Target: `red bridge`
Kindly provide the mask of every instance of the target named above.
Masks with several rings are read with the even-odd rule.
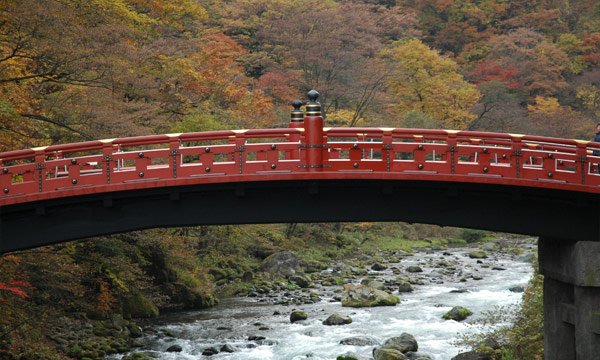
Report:
[[[600,252],[600,176],[598,168],[600,144],[584,141],[509,134],[464,131],[379,128],[324,128],[316,95],[312,94],[305,115],[296,101],[289,128],[221,131],[134,137],[58,145],[0,153],[0,253],[81,238],[147,228],[207,224],[342,221],[406,221],[486,229],[540,236],[540,266],[546,277],[546,353],[548,359],[590,359],[600,353],[600,272],[597,256]]]

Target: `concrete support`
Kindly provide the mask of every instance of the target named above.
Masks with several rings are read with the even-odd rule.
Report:
[[[600,242],[581,241],[577,242],[570,242],[558,239],[540,238],[539,245],[539,258],[540,270],[544,277],[544,328],[545,336],[544,340],[546,360],[578,360],[597,359],[600,355]]]

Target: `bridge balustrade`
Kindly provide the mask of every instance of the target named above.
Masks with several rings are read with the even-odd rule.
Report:
[[[300,128],[233,130],[134,137],[58,145],[0,153],[0,205],[97,192],[170,185],[176,185],[178,181],[218,182],[238,181],[251,176],[253,180],[272,179],[278,176],[310,173],[314,178],[334,178],[355,176],[389,178],[492,183],[554,188],[594,193],[600,192],[599,156],[593,156],[593,150],[600,150],[600,145],[584,141],[497,133],[422,129],[367,128],[324,128],[322,145],[317,145],[322,153],[322,165],[307,167],[307,130]]]

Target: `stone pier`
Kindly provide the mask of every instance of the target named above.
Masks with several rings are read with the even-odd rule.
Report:
[[[540,270],[544,277],[544,332],[545,360],[583,360],[600,359],[600,242],[588,241],[571,242],[559,239],[545,238],[539,238],[539,260]]]

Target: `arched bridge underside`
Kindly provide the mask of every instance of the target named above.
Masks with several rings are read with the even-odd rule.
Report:
[[[499,185],[431,181],[367,179],[352,179],[322,180],[315,176],[305,176],[305,180],[275,180],[176,186],[83,195],[1,207],[1,241],[2,252],[76,239],[148,228],[199,225],[298,222],[365,221],[401,221],[483,229],[559,238],[564,240],[597,239],[600,228],[598,198],[595,194],[573,194],[567,191]]]
[[[375,128],[323,128],[321,116],[307,116],[285,129],[245,130],[163,135],[94,141],[0,153],[0,253],[82,238],[148,228],[208,224],[345,221],[402,221],[485,229],[539,236],[540,269],[544,275],[545,358],[549,360],[593,359],[600,354],[600,174],[600,144],[581,141],[506,134],[459,131]]]

